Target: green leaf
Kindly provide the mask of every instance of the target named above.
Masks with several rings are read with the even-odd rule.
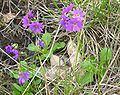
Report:
[[[102,66],[98,68],[98,75],[100,75],[100,78],[101,80],[104,75],[106,70],[105,67]]]
[[[21,93],[17,90],[13,90],[12,95],[21,95]]]
[[[31,92],[26,92],[25,95],[33,95],[33,93]]]
[[[29,44],[27,48],[28,50],[38,52],[40,50],[39,46],[35,46],[32,42],[31,44]]]
[[[107,48],[103,48],[100,53],[100,62],[104,63],[109,61],[112,57],[112,53],[111,49]]]
[[[43,54],[46,54],[50,52],[45,48],[41,50],[42,55]]]
[[[42,39],[44,42],[47,47],[50,43],[51,41],[51,34],[49,33],[45,33],[44,35],[43,33]]]
[[[34,81],[36,85],[40,85],[42,81],[41,79],[38,79]]]
[[[86,71],[93,72],[95,73],[96,69],[95,63],[90,59],[86,59],[83,63],[80,64],[82,68],[86,70]]]
[[[19,84],[14,83],[13,86],[14,88],[21,92],[25,91],[24,90],[24,88],[23,87],[18,85]]]
[[[49,52],[50,51],[42,51],[42,55],[40,56],[41,60],[43,60],[48,56]],[[48,58],[50,58],[53,53],[52,51]],[[43,53],[44,52],[46,53]]]
[[[20,61],[20,64],[23,65],[27,65],[27,62],[25,61]]]
[[[80,83],[81,85],[85,85],[93,81],[93,76],[94,74],[90,72],[86,72],[84,76],[82,78],[81,76]]]
[[[19,69],[23,72],[24,72],[28,70],[28,67],[27,66],[23,66]]]
[[[63,42],[59,42],[55,43],[55,44],[53,48],[53,52],[55,52],[57,50],[61,49],[65,47],[65,43]]]
[[[20,67],[21,72],[22,71],[26,71],[28,69],[27,62],[25,61],[20,61],[21,66]]]
[[[11,71],[10,74],[10,76],[16,79],[18,79],[19,76],[18,71]]]

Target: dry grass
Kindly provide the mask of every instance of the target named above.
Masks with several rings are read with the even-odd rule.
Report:
[[[16,2],[13,0],[3,0],[3,3],[1,0],[0,3],[1,12],[0,14],[2,19],[0,19],[0,90],[0,95],[12,95],[11,92],[12,82],[13,84],[15,80],[13,79],[9,76],[9,72],[12,72],[13,69],[17,69],[18,64],[19,66],[19,61],[15,60],[4,51],[4,46],[8,44],[15,43],[17,43],[20,51],[26,51],[26,48],[29,43],[34,42],[37,38],[33,39],[31,33],[29,33],[21,27],[21,19],[24,14],[30,9],[32,9],[36,11],[37,12],[37,16],[40,21],[43,21],[46,26],[45,27],[44,31],[46,32],[50,32],[53,36],[53,40],[49,54],[51,54],[51,51],[55,42],[59,40],[65,41],[66,43],[70,40],[69,39],[70,36],[77,45],[77,38],[80,36],[76,33],[65,33],[65,32],[61,30],[60,26],[58,25],[60,14],[58,10],[54,7],[50,10],[49,6],[48,1],[42,0],[35,0],[35,2],[30,1],[18,0],[20,2]],[[83,5],[86,4],[85,2],[81,3],[81,4],[85,11],[87,15],[86,16],[86,22],[85,27],[81,33],[80,38],[80,39],[83,44],[82,49],[84,49],[85,54],[81,58],[81,60],[83,60],[88,56],[90,56],[90,52],[94,52],[96,58],[99,62],[99,53],[102,48],[106,47],[111,49],[112,51],[112,58],[110,61],[102,78],[99,83],[97,77],[95,77],[94,82],[84,86],[80,92],[72,95],[120,95],[120,12],[120,6],[116,0],[110,2],[111,8],[113,8],[107,16],[107,19],[106,19],[102,22],[100,18],[103,15],[101,15],[94,22],[93,16],[88,14],[94,10],[92,6],[93,2],[89,0],[88,5]],[[29,88],[36,77],[37,77],[45,81],[45,85],[33,95],[43,95],[43,91],[46,95],[54,95],[54,90],[57,84],[57,87],[58,85],[60,95],[64,95],[64,91],[61,85],[62,80],[58,81],[58,77],[56,77],[50,81],[45,78],[47,77],[41,77],[39,76],[39,72],[42,66],[38,68],[33,70],[36,72],[34,76],[30,81],[26,88],[22,94],[22,95],[26,95],[25,93]],[[3,22],[4,16],[7,12],[14,14],[14,17],[10,19],[7,24],[4,20]],[[57,52],[57,54],[62,55],[63,59],[66,54],[66,50],[67,46],[61,52]],[[73,87],[77,87],[76,91],[82,88],[77,84],[79,83],[74,82],[71,80],[70,82],[75,86]],[[78,66],[74,69],[76,70],[73,74],[81,69]],[[50,55],[47,56],[45,60],[41,64],[43,65],[46,61]],[[89,92],[91,90],[91,94],[84,94]],[[63,4],[59,2],[58,5],[60,6]],[[67,58],[68,63],[69,61],[71,57]],[[22,59],[20,60],[24,60],[24,56],[20,58]],[[51,2],[52,7],[54,5],[52,1]],[[32,57],[30,54],[28,59]],[[55,87],[51,87],[52,83]],[[13,63],[11,65],[7,64],[9,63]],[[31,63],[33,62],[28,62]],[[100,89],[100,94],[99,92]]]

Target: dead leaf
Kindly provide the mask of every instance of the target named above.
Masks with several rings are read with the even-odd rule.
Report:
[[[48,70],[45,75],[48,80],[53,80],[55,78],[57,69],[55,68],[57,67],[49,69]]]
[[[68,41],[67,50],[69,56],[71,56],[74,52],[75,54],[76,48],[77,47],[75,43],[70,39],[69,43]]]
[[[56,66],[60,66],[64,65],[64,63],[62,59],[60,59],[60,57],[56,55],[52,55],[50,60],[51,66],[51,67]]]
[[[74,67],[79,60],[79,52],[77,57],[76,59],[77,51],[77,46],[70,38],[70,42],[69,40],[67,47],[67,52],[69,56],[70,62],[72,67]],[[77,58],[77,62],[76,60]]]
[[[4,22],[7,23],[16,16],[12,13],[6,13],[8,14],[4,14],[3,17]]]
[[[62,59],[60,59],[60,57],[56,55],[52,55],[50,60],[51,66],[50,70],[49,68],[45,75],[47,76],[45,77],[49,80],[52,80],[56,77],[58,76],[59,77],[62,79],[64,79],[66,76],[66,70],[69,71],[66,69],[69,69],[69,67],[64,65],[64,63]]]
[[[70,68],[67,66],[60,66],[62,67],[58,66],[56,67],[54,67],[50,69],[49,68],[45,75],[48,80],[52,80],[56,78],[57,77],[62,78],[60,79],[65,79],[67,75],[66,76],[67,72],[70,72]]]

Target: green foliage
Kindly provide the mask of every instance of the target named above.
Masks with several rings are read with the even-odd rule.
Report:
[[[85,85],[91,82],[93,82],[93,77],[94,73],[92,72],[85,72],[84,77],[83,75],[80,79],[80,85],[84,86]]]
[[[53,52],[55,52],[57,50],[61,49],[65,47],[65,43],[63,42],[59,42],[55,43],[55,44],[53,48]]]
[[[52,38],[50,33],[46,33],[44,34],[43,34],[41,39],[43,39],[41,40],[45,43],[45,47],[41,48],[39,47],[41,46],[37,46],[32,43],[28,45],[27,49],[31,51],[39,53],[41,55],[38,57],[35,58],[41,58],[39,59],[43,60],[47,57],[49,53],[49,48],[50,50],[49,45],[51,45],[51,42]],[[52,55],[52,53],[53,53],[57,50],[61,49],[65,47],[65,43],[63,42],[56,42],[53,47],[52,52],[50,55]],[[50,56],[49,55],[49,57],[50,57]]]
[[[27,49],[31,51],[38,52],[39,52],[40,49],[39,46],[36,46],[32,43],[28,45]]]
[[[95,72],[96,70],[96,64],[93,60],[89,59],[86,59],[82,64],[81,62],[81,67],[85,69],[86,71],[91,72]]]
[[[27,65],[27,62],[25,61],[20,61],[20,64],[23,65]]]
[[[83,69],[85,72],[83,76],[81,76],[78,72],[76,75],[76,80],[79,84],[79,85],[83,86],[89,83],[93,82],[93,77],[95,74],[98,75],[99,79],[101,79],[105,72],[107,67],[108,67],[108,63],[110,60],[112,56],[112,51],[108,48],[103,48],[100,52],[100,61],[98,61],[93,57],[91,56],[90,58],[86,58],[80,65],[81,67],[81,71]],[[98,67],[97,65],[98,62]]]
[[[21,66],[20,67],[20,71],[22,71],[23,72],[28,70],[28,66],[26,61],[20,61]]]
[[[111,49],[107,48],[103,48],[100,53],[100,63],[104,63],[109,61],[112,57],[112,53]]]
[[[34,92],[37,92],[38,88],[39,85],[39,88],[41,84],[42,85],[42,80],[37,78],[36,77],[34,82],[33,80],[33,82],[25,94],[26,95],[34,95],[33,91]],[[12,94],[15,95],[21,95],[26,88],[28,84],[28,82],[24,83],[26,84],[20,85],[19,85],[15,83],[12,85]],[[39,89],[41,89],[40,87]],[[41,87],[42,87],[43,86],[41,86]]]
[[[13,86],[14,88],[20,92],[24,91],[24,88],[23,87],[18,85],[19,84],[14,83]]]
[[[25,88],[24,87],[19,85],[15,83],[12,85],[13,92],[11,93],[14,95],[21,95],[21,94],[24,90]]]
[[[13,78],[18,79],[19,75],[19,72],[15,70],[13,70],[10,72],[10,76]]]
[[[77,81],[79,85],[83,86],[87,84],[92,82],[93,81],[93,77],[96,73],[96,69],[97,71],[95,60],[89,59],[84,60],[80,65],[81,67],[81,71],[82,69],[84,73],[81,77],[80,73],[77,73],[76,76],[76,81]]]
[[[47,47],[50,43],[51,41],[51,34],[50,33],[46,33],[42,35],[42,39],[44,42]]]
[[[107,63],[111,60],[112,56],[112,52],[111,49],[107,48],[103,48],[100,53],[100,61],[98,67],[98,72],[99,78],[100,80],[103,76],[109,64]]]

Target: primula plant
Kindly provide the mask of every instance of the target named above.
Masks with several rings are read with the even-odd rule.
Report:
[[[118,0],[54,0],[10,0],[6,1],[2,0],[0,3],[0,53],[0,95],[120,95],[119,90],[120,90],[119,65],[120,51],[119,30],[119,5],[120,5]]]

